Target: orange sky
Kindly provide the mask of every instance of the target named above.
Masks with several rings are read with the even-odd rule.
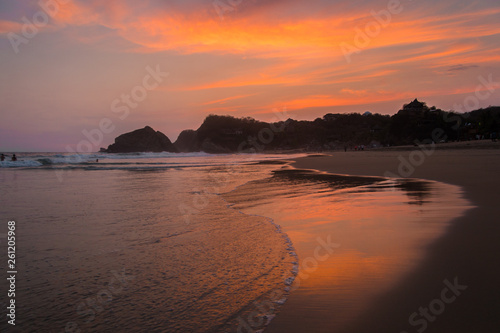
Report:
[[[290,118],[312,120],[329,112],[363,112],[367,110],[387,114],[394,114],[402,104],[416,97],[444,109],[466,109],[463,102],[485,81],[492,82],[477,103],[480,107],[500,104],[500,67],[500,4],[495,0],[470,1],[461,3],[454,1],[353,1],[243,0],[234,6],[228,1],[129,1],[28,0],[0,3],[1,94],[0,99],[0,150],[40,150],[63,151],[66,145],[74,146],[85,137],[82,131],[98,129],[101,120],[106,117],[113,122],[113,131],[105,134],[98,146],[106,146],[120,133],[148,125],[166,133],[173,142],[182,129],[197,128],[209,113],[249,116],[268,121],[273,119],[273,110],[287,108]],[[144,78],[150,74],[146,68],[158,69],[165,74],[153,89],[144,89]],[[116,110],[117,106],[128,108],[127,117]],[[132,95],[129,105],[121,98]]]

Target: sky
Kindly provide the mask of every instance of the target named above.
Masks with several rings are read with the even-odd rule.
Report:
[[[310,0],[104,0],[0,0],[0,152],[36,151],[83,152],[106,147],[120,134],[148,125],[164,133],[174,142],[183,129],[197,129],[208,114],[247,116],[264,121],[276,121],[288,117],[300,120],[313,120],[327,113],[371,112],[391,115],[415,98],[445,110],[463,111],[500,104],[500,2],[496,0],[400,0],[356,0],[344,1]]]

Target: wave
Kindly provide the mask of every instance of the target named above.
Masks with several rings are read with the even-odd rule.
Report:
[[[207,157],[211,155],[204,153],[173,153],[163,152],[161,153],[137,153],[115,154],[99,153],[81,154],[59,153],[32,153],[18,154],[18,161],[12,161],[8,160],[0,162],[0,168],[25,168],[48,167],[59,167],[62,165],[72,166],[77,165],[81,167],[93,165],[123,165],[121,166],[134,164],[146,166],[147,165],[166,165],[187,164],[185,163],[171,161],[175,158],[178,159]],[[191,164],[198,164],[194,162]]]
[[[115,153],[111,154],[105,153],[93,154],[96,158],[119,159],[135,159],[142,158],[140,159],[155,158],[174,158],[191,157],[195,157],[214,156],[207,153],[202,152],[186,153],[181,153],[161,152],[157,153],[149,152],[141,152],[139,153]]]
[[[27,153],[19,154],[17,161],[4,161],[0,162],[0,168],[18,168],[67,169],[100,170],[157,170],[178,168],[218,166],[245,163],[251,163],[271,160],[282,159],[284,155],[268,154],[219,154],[215,155],[202,152],[192,153],[176,153],[162,152],[160,153],[127,153],[119,154],[97,153],[80,154],[60,153]],[[289,155],[285,158],[291,158]]]
[[[0,164],[0,168],[18,168],[35,167],[39,167],[43,165],[43,164],[35,160],[20,160],[16,161],[1,161]]]

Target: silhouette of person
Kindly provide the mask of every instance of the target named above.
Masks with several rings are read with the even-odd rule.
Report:
[[[6,160],[5,159],[5,155],[3,154],[1,154],[0,159],[2,161]]]
[[[17,158],[15,154],[14,153],[11,160],[13,161],[17,161]]]

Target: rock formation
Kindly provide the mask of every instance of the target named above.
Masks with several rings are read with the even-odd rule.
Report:
[[[177,150],[167,136],[160,132],[155,130],[148,126],[144,127],[144,128],[120,135],[115,139],[115,143],[110,145],[106,151],[109,153],[120,153],[143,152],[177,152]]]

